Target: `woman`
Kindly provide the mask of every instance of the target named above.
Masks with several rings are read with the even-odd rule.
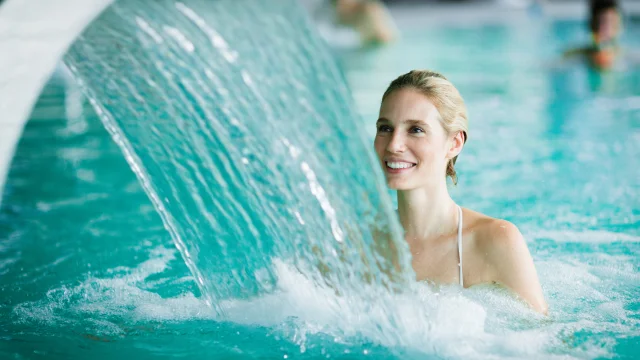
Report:
[[[610,69],[614,64],[616,59],[622,52],[618,43],[618,39],[622,30],[622,19],[618,5],[616,0],[590,0],[590,12],[589,27],[592,39],[592,44],[586,47],[565,51],[564,58],[586,57],[595,68],[602,69]]]
[[[548,311],[532,259],[525,242],[517,227],[507,221],[492,218],[477,212],[459,207],[448,194],[446,176],[450,177],[456,183],[455,162],[467,139],[468,124],[465,103],[456,88],[441,74],[429,71],[412,71],[395,79],[383,95],[374,145],[389,187],[397,190],[398,212],[412,256],[412,265],[419,280],[429,280],[440,284],[457,283],[464,287],[487,283],[498,283],[514,291],[534,309],[544,314]]]

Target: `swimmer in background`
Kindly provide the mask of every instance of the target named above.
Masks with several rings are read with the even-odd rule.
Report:
[[[592,37],[592,44],[586,47],[574,49],[565,52],[564,57],[568,59],[578,57],[585,57],[595,68],[602,69],[610,69],[614,64],[622,51],[618,43],[618,38],[622,31],[622,18],[616,0],[590,0],[590,15],[589,26]]]
[[[396,30],[394,25],[383,4],[376,0],[331,0],[332,5],[334,6],[336,19],[339,24],[350,27],[359,33],[363,45],[381,44],[390,42],[394,40],[396,36]]]

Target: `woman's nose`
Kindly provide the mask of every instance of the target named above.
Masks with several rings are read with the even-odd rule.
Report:
[[[394,132],[389,142],[386,150],[391,153],[401,153],[405,151],[406,150],[406,146],[404,137],[402,133],[398,132]]]

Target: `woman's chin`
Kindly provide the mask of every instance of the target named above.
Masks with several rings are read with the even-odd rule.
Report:
[[[389,189],[399,191],[406,190],[410,190],[410,189],[404,181],[392,180],[387,180],[387,185]]]

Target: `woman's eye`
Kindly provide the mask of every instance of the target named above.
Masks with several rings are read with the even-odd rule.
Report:
[[[415,126],[410,129],[410,133],[422,133],[425,131],[421,128]]]
[[[392,130],[390,126],[386,125],[380,125],[377,130],[379,131],[377,132],[391,132]]]

